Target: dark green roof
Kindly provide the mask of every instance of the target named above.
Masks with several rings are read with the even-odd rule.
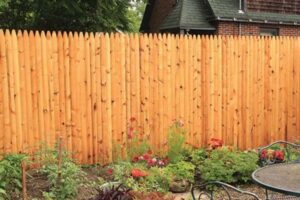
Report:
[[[207,18],[210,14],[208,8],[204,5],[204,1],[198,0],[179,0],[177,4],[170,14],[167,16],[163,22],[160,27],[161,30],[177,28],[184,29],[194,29],[215,30],[214,26],[210,24]]]
[[[218,20],[233,21],[242,21],[262,23],[270,23],[283,24],[300,25],[300,15],[292,14],[271,13],[265,12],[259,12],[247,11],[243,13],[239,13],[239,0],[179,0],[177,4],[163,22],[160,27],[161,30],[171,29],[175,28],[184,29],[193,29],[214,30],[213,22]]]
[[[300,15],[292,14],[273,13],[267,12],[261,12],[247,11],[243,13],[239,13],[239,0],[206,0],[208,1],[213,12],[214,16],[216,20],[225,19],[230,19],[241,20],[263,22],[265,21],[277,23],[278,22],[294,24],[294,22],[296,22],[300,23]],[[199,0],[202,1],[204,0]]]

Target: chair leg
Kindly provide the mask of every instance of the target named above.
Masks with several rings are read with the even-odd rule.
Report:
[[[266,200],[270,200],[269,197],[268,190],[266,188],[266,194],[265,192],[266,196]]]

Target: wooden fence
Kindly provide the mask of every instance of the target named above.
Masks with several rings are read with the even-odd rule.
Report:
[[[63,137],[64,143],[68,150],[74,153],[75,157],[82,163],[111,162],[114,146],[124,151],[127,144],[128,123],[131,117],[136,118],[139,132],[146,137],[155,150],[164,148],[168,128],[174,119],[183,119],[187,132],[187,143],[197,146],[207,145],[211,138],[222,138],[227,145],[233,145],[243,149],[254,148],[278,139],[291,140],[300,139],[300,37],[290,37],[265,38],[257,37],[207,37],[160,35],[141,35],[70,33],[31,32],[0,31],[0,152],[4,153],[25,151],[32,152],[41,141],[53,146],[58,136]]]

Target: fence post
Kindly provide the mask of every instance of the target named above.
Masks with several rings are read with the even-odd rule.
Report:
[[[22,174],[22,190],[23,200],[27,200],[28,199],[27,194],[26,178],[26,164],[24,160],[21,162]]]

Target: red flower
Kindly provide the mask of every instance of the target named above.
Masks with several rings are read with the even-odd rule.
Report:
[[[132,162],[138,162],[139,161],[139,157],[138,156],[134,156],[132,160]]]
[[[147,160],[151,159],[151,155],[147,153],[146,152],[143,156],[143,160],[147,161]]]
[[[132,169],[131,174],[134,178],[145,177],[148,175],[147,173],[139,169]]]
[[[210,144],[213,149],[215,149],[219,147],[222,147],[223,143],[224,142],[220,139],[212,138]]]
[[[284,159],[284,155],[283,151],[279,150],[275,150],[277,151],[274,151],[273,155],[276,160],[283,161]]]
[[[267,150],[265,149],[261,151],[260,154],[260,159],[262,160],[266,159],[267,155]]]
[[[107,173],[108,175],[112,175],[113,173],[113,169],[109,168],[108,170],[107,168]]]

